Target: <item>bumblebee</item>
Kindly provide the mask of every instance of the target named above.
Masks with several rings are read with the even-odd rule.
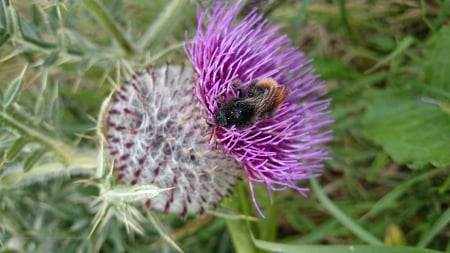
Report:
[[[229,128],[235,125],[237,129],[241,129],[250,126],[256,119],[261,118],[269,119],[278,110],[290,92],[289,88],[278,84],[275,80],[268,78],[250,82],[250,83],[246,92],[245,93],[241,87],[237,87],[239,90],[239,96],[230,98],[224,101],[219,102],[220,108],[214,115],[214,123],[225,128]],[[238,83],[232,86],[238,86],[242,85]]]

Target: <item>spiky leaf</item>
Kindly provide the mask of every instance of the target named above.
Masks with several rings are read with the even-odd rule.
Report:
[[[47,151],[46,149],[42,148],[35,151],[27,157],[24,163],[23,168],[24,172],[31,170],[31,169]]]
[[[20,137],[9,147],[5,155],[4,160],[7,162],[14,160],[17,156],[22,150],[25,146],[30,141],[28,138],[24,137]]]
[[[3,105],[3,109],[6,110],[15,100],[19,94],[22,86],[23,84],[23,76],[24,72],[23,71],[21,75],[10,82],[4,93],[2,104]]]

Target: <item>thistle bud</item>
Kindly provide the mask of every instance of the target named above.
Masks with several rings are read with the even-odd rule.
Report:
[[[144,72],[136,74],[119,88],[112,98],[106,121],[106,136],[109,147],[109,152],[113,159],[116,175],[124,183],[130,185],[152,184],[162,188],[171,188],[144,202],[148,208],[168,213],[177,213],[184,217],[189,213],[202,213],[206,210],[216,207],[220,200],[230,193],[241,173],[240,165],[235,159],[231,158],[220,149],[209,146],[210,129],[202,114],[202,107],[195,94],[195,77],[192,70],[183,66],[167,66],[160,68],[148,67]]]

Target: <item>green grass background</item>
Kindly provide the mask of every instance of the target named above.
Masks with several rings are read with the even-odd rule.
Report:
[[[247,216],[258,217],[252,206],[245,182],[236,188],[235,194],[214,213],[182,219],[175,216],[146,212],[137,201],[107,202],[100,193],[109,190],[115,184],[109,177],[94,178],[103,172],[96,170],[100,147],[96,131],[97,119],[104,99],[135,71],[141,70],[148,64],[161,65],[168,61],[175,64],[186,61],[183,49],[185,30],[192,36],[196,27],[196,2],[185,0],[142,0],[130,1],[112,0],[50,1],[0,0],[0,253],[23,252],[176,252],[178,247],[163,238],[171,238],[185,252],[243,253],[270,252],[450,252],[450,53],[450,0],[419,1],[411,0],[364,0],[308,1],[282,0],[248,1],[248,5],[257,5],[271,21],[292,38],[292,43],[313,59],[316,71],[327,84],[328,96],[333,99],[332,108],[334,139],[331,144],[333,159],[327,162],[323,177],[303,183],[312,187],[310,195],[306,200],[291,190],[276,194],[273,205],[267,201],[267,192],[261,187],[257,189],[258,198],[267,219],[252,219]],[[94,221],[99,225],[92,231]]]

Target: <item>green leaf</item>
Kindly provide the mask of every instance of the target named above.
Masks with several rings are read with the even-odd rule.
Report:
[[[20,152],[23,148],[29,141],[29,139],[25,137],[20,137],[11,145],[7,151],[4,159],[8,162],[13,160]]]
[[[44,23],[44,21],[40,11],[37,6],[38,5],[33,5],[32,4],[30,12],[31,10],[32,23],[33,25],[38,26]]]
[[[7,12],[7,5],[6,1],[2,0],[0,0],[0,28],[6,28],[7,26],[6,20]]]
[[[0,178],[0,185],[5,186],[14,187],[30,185],[39,182],[47,181],[52,178],[65,177],[69,175],[92,175],[93,171],[96,166],[97,160],[97,152],[94,150],[85,150],[71,154],[71,160],[68,164],[64,164],[58,161],[52,161],[46,158],[46,159],[38,164],[32,164],[31,160],[35,160],[37,161],[41,158],[43,154],[49,151],[48,148],[44,147],[31,154],[29,158],[30,162],[26,161],[23,170],[16,170]]]
[[[82,74],[83,74],[89,70],[92,67],[93,63],[94,63],[92,58],[84,58],[78,63],[77,73]]]
[[[424,82],[431,86],[433,91],[433,97],[443,98],[447,97],[447,102],[450,95],[450,46],[450,26],[445,26],[437,33],[432,37],[427,47],[424,51],[424,58],[422,62],[422,67]],[[425,85],[424,89],[428,91],[428,87]]]
[[[11,12],[11,16],[14,16],[17,21],[19,30],[24,40],[31,43],[43,48],[47,48],[49,49],[54,48],[54,45],[43,40],[38,30],[37,30],[23,18],[19,16],[12,11]],[[11,28],[9,29],[15,31],[15,29]]]
[[[357,252],[366,253],[381,253],[379,252],[388,253],[437,253],[441,251],[439,251],[410,247],[403,247],[381,246],[352,245],[334,245],[330,246],[316,245],[297,245],[277,243],[270,242],[259,240],[254,240],[255,245],[259,248],[266,250],[270,252],[291,253],[312,253],[310,252],[319,253],[359,253]]]
[[[348,229],[351,231],[362,240],[372,245],[382,245],[382,242],[367,230],[361,226],[353,219],[346,214],[327,197],[325,193],[319,185],[317,179],[313,178],[309,181],[311,182],[311,187],[319,200],[326,209],[341,223]]]
[[[23,171],[26,172],[33,168],[36,163],[47,151],[47,149],[45,148],[41,148],[31,154],[25,161],[23,167]]]
[[[373,217],[380,214],[384,211],[388,210],[390,208],[395,207],[399,200],[399,199],[407,197],[404,195],[410,190],[417,186],[420,182],[424,182],[434,177],[443,171],[445,169],[435,169],[428,171],[426,171],[416,176],[408,178],[407,180],[404,180],[388,193],[386,194],[374,204],[373,204],[371,208],[361,219],[368,219],[369,217]]]
[[[56,34],[56,31],[60,28],[61,24],[61,21],[58,14],[58,10],[57,6],[53,6],[49,8],[51,10],[49,10],[47,19],[48,23],[47,24],[50,32]]]
[[[418,247],[423,247],[427,246],[436,235],[441,231],[447,228],[447,230],[450,223],[450,208],[446,208],[448,209],[444,212],[442,214],[437,220],[433,226],[432,229],[430,229],[423,233],[422,236],[420,240],[417,244]]]
[[[358,78],[362,78],[362,75],[351,65],[344,62],[343,60],[336,57],[326,57],[322,58],[315,58],[313,64],[318,74],[320,72],[321,79],[328,80],[328,79],[349,80],[354,80]]]
[[[11,81],[6,90],[4,94],[2,103],[3,105],[3,109],[5,110],[14,102],[18,95],[22,87],[24,74],[27,67],[27,65],[23,70],[20,76]]]
[[[41,68],[41,86],[39,94],[37,97],[36,102],[34,105],[34,115],[36,115],[39,117],[41,116],[46,108],[47,103],[46,98],[47,89],[48,85],[48,68]]]
[[[364,131],[369,138],[383,148],[396,162],[407,164],[413,168],[419,168],[429,164],[439,167],[450,166],[450,158],[449,154],[450,146],[450,117],[442,108],[434,104],[423,102],[412,96],[407,95],[403,92],[386,92],[387,94],[377,99],[369,105],[363,120]]]
[[[8,249],[0,251],[0,253],[17,253],[18,251],[10,249]]]
[[[10,37],[10,34],[6,32],[8,31],[5,30],[0,28],[0,46],[4,44]]]
[[[43,64],[44,67],[48,67],[54,64],[59,58],[59,52],[57,51],[53,51],[45,60]]]
[[[392,60],[400,55],[404,54],[404,53],[414,42],[414,38],[410,36],[408,36],[401,41],[395,50],[376,63],[373,67],[366,71],[366,73],[370,73],[384,65],[385,65],[392,61]]]
[[[19,77],[19,78],[14,79],[8,86],[8,87],[5,92],[5,94],[3,100],[3,108],[6,109],[10,106],[9,105],[13,103],[17,96],[20,90],[23,83],[23,79]]]
[[[14,34],[17,32],[18,28],[18,21],[19,17],[16,10],[11,6],[9,6],[5,9],[6,11],[6,17],[5,15],[6,21],[6,28],[9,34]]]
[[[19,19],[19,23],[20,31],[25,40],[34,42],[42,40],[40,35],[38,31],[23,18],[19,16],[18,21]]]

